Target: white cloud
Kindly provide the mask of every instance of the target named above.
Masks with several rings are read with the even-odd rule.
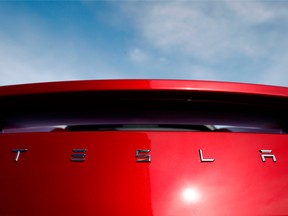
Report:
[[[205,12],[193,7],[190,3],[185,3],[161,4],[159,3],[150,8],[141,15],[140,20],[140,30],[147,41],[153,44],[154,46],[167,52],[178,52],[183,53],[186,55],[203,58],[208,58],[217,54],[222,53],[222,49],[227,46],[227,41],[226,39],[232,36],[228,29],[229,25],[228,21],[224,19],[215,19],[206,15]]]
[[[277,58],[273,59],[270,67],[265,70],[260,78],[259,83],[266,83],[274,85],[288,86],[288,53],[286,53],[286,54]]]
[[[253,24],[268,22],[276,18],[282,17],[283,18],[287,18],[288,16],[288,11],[287,2],[285,1],[276,1],[270,0],[264,1],[260,0],[240,1],[229,0],[225,0],[226,4],[228,7],[230,9],[239,16],[240,19],[244,19],[242,20],[250,23]]]
[[[227,5],[236,13],[242,18],[246,20],[247,22],[258,23],[264,22],[275,17],[278,14],[275,14],[272,10],[268,8],[260,2],[258,1],[236,1],[226,0]]]
[[[149,61],[149,57],[147,53],[142,50],[138,48],[133,48],[135,49],[130,50],[129,55],[129,57],[132,62],[139,63],[147,63],[145,62]]]
[[[194,65],[186,65],[186,66],[182,68],[182,71],[186,73],[187,73],[189,79],[196,80],[220,80],[220,77],[217,77],[216,72],[206,67]]]
[[[270,41],[267,35],[258,35],[254,30],[257,24],[270,21],[274,18],[283,16],[283,8],[279,14],[280,7],[271,9],[268,6],[256,1],[226,1],[220,2],[191,2],[187,1],[173,2],[165,2],[155,3],[148,6],[143,10],[138,11],[138,20],[139,30],[141,34],[146,40],[149,43],[165,52],[176,53],[182,54],[207,61],[221,60],[235,54],[244,55],[250,57],[262,57],[265,50],[265,44],[261,43],[258,38]]]
[[[284,35],[287,35],[288,2],[258,1],[240,1],[225,0],[221,1],[153,1],[146,4],[137,4],[129,5],[126,11],[135,21],[139,35],[146,42],[147,46],[171,60],[165,69],[174,70],[174,74],[185,78],[226,80],[240,82],[262,82],[264,79],[266,83],[280,84],[287,83],[279,79],[274,81],[263,78],[265,72],[267,77],[270,72],[275,70],[277,64],[288,67],[288,61],[277,59],[277,57],[285,55],[288,51],[288,38]],[[285,80],[287,76],[285,73],[278,73],[281,78]]]

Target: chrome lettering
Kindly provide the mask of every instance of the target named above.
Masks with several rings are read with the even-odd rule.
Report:
[[[82,162],[86,161],[87,149],[72,149],[71,159],[69,159],[73,162]],[[135,156],[136,158],[136,162],[146,162],[150,163],[151,161],[150,149],[137,149],[136,152]],[[270,158],[273,162],[277,162],[276,156],[272,152],[272,150],[266,149],[260,149],[259,151],[262,162],[266,162],[266,160]],[[21,154],[29,150],[24,148],[18,149],[12,149],[12,153],[16,153],[14,161],[18,162]],[[197,150],[199,151],[200,162],[213,162],[216,160],[213,158],[205,158],[202,149]]]
[[[84,162],[85,160],[87,149],[73,149],[72,151],[73,153],[71,155],[71,161],[74,162]]]
[[[150,152],[151,151],[146,149],[144,150],[136,150],[136,155],[137,159],[136,162],[146,162],[150,163],[151,161],[151,156],[150,154],[146,154]]]
[[[20,155],[22,152],[25,152],[29,149],[13,149],[12,152],[16,153],[15,161],[18,162]]]
[[[277,161],[275,155],[270,153],[273,151],[271,150],[259,150],[261,154],[261,156],[262,162],[266,162],[266,158],[272,158],[273,162],[276,162]]]
[[[200,161],[203,162],[214,162],[215,160],[216,159],[211,159],[205,158],[203,157],[203,153],[201,149],[199,149]]]

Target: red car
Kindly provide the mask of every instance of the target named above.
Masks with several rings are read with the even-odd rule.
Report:
[[[276,215],[288,215],[288,88],[247,84],[197,81],[144,80],[108,80],[104,81],[78,81],[20,85],[0,87],[0,122],[1,126],[0,143],[0,216],[21,215],[62,215],[77,216],[82,215],[119,216],[180,216],[207,215],[211,216]]]

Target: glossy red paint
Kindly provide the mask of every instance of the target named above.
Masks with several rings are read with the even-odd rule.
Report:
[[[136,130],[138,131],[104,131],[74,132],[70,131],[0,134],[0,192],[0,215],[105,215],[148,216],[236,215],[288,215],[288,134],[242,133],[220,132],[156,131]],[[220,97],[223,92],[238,95],[235,93],[281,97],[286,103],[282,105],[287,106],[288,88],[241,84],[185,81],[152,81],[148,80],[132,81],[89,81],[25,85],[0,88],[1,98],[22,95],[50,93],[109,90],[154,90],[201,91],[216,92]],[[136,149],[150,149],[151,163],[136,163],[135,153]],[[72,149],[87,149],[86,162],[70,162]],[[276,157],[277,163],[268,157],[264,163],[261,159],[260,149],[270,149]],[[199,149],[203,151],[204,158],[214,158],[215,162],[200,162]],[[12,149],[28,149],[20,154],[19,161],[15,162],[15,154]]]
[[[24,95],[31,94],[56,93],[95,91],[108,90],[185,90],[207,92],[221,92],[236,93],[253,94],[277,96],[282,96],[287,97],[288,93],[288,88],[264,85],[249,84],[235,83],[223,82],[201,81],[173,80],[100,80],[96,81],[74,81],[60,82],[48,83],[26,84],[10,86],[4,86],[0,87],[0,96]]]

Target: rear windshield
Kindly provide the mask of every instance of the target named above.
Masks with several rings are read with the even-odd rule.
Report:
[[[192,132],[196,131],[209,132],[233,132],[288,134],[288,99],[283,97],[274,97],[268,96],[215,93],[176,91],[101,91],[99,92],[86,92],[21,96],[3,97],[0,100],[1,112],[0,117],[1,129],[1,133],[44,132],[110,131],[183,131]]]

